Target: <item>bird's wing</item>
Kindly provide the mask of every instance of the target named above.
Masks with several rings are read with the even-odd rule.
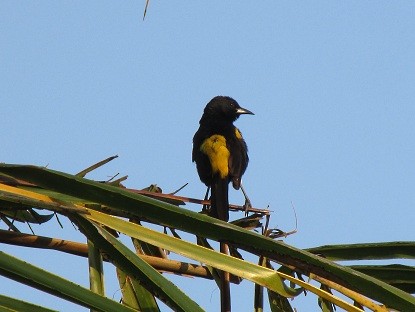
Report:
[[[240,131],[235,126],[234,131],[234,135],[230,137],[227,144],[230,151],[229,168],[229,176],[232,181],[234,189],[239,189],[241,184],[241,178],[245,171],[247,167],[249,161],[248,152],[247,146],[244,140]]]

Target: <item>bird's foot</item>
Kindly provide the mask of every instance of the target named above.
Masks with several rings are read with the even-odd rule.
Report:
[[[205,203],[202,207],[202,212],[206,214],[210,211],[210,205],[206,204]]]
[[[246,197],[245,201],[245,205],[244,203],[243,207],[245,211],[245,216],[247,217],[249,213],[249,211],[252,207],[251,200],[250,202],[249,198]]]

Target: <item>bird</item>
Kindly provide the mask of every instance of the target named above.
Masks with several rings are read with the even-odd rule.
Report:
[[[210,100],[204,109],[202,116],[199,122],[199,127],[193,138],[192,161],[196,163],[197,171],[200,179],[208,188],[206,195],[206,200],[210,187],[211,193],[211,202],[209,215],[216,218],[227,222],[229,219],[229,201],[228,197],[229,183],[232,182],[233,188],[237,190],[241,188],[244,194],[246,201],[246,206],[251,204],[241,184],[241,179],[247,168],[249,160],[247,144],[243,138],[240,130],[232,124],[243,114],[255,115],[250,110],[243,108],[232,98],[228,96],[217,96]]]

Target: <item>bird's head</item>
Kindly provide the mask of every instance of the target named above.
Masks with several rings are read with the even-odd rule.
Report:
[[[207,104],[204,110],[204,117],[207,118],[223,119],[232,122],[236,120],[240,115],[245,114],[255,114],[250,111],[246,109],[241,107],[233,98],[226,96],[216,96]]]

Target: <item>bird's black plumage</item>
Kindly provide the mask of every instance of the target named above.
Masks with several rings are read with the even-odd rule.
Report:
[[[232,98],[224,96],[216,96],[206,106],[203,114],[200,120],[200,126],[193,138],[193,145],[192,160],[196,163],[197,171],[202,182],[207,186],[211,188],[211,210],[210,215],[228,222],[229,216],[228,186],[231,181],[235,189],[239,189],[241,185],[241,178],[247,167],[249,159],[247,146],[240,131],[232,123],[242,114],[254,114],[248,110],[240,107],[238,103]]]

